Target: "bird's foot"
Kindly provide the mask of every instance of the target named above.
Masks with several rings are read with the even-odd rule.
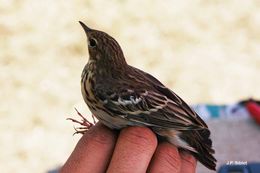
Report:
[[[74,127],[75,131],[76,132],[72,135],[79,134],[84,134],[86,132],[93,126],[97,123],[95,118],[94,115],[92,115],[93,123],[92,123],[88,120],[75,108],[75,109],[77,113],[81,118],[81,120],[80,121],[72,118],[67,118],[67,120],[71,120],[73,122],[81,125],[81,127]]]

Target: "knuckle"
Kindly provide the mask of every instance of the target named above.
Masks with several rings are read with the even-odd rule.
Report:
[[[181,159],[179,153],[177,149],[173,149],[169,147],[161,147],[159,151],[159,154],[161,158],[159,158],[163,160],[164,167],[165,166],[167,167],[171,170],[175,170],[173,171],[179,172],[181,168]]]
[[[195,158],[190,154],[184,151],[185,152],[181,152],[180,156],[182,160],[182,161],[186,163],[186,165],[190,165],[188,166],[194,169],[196,168],[197,163]]]
[[[113,132],[106,128],[101,126],[100,126],[96,128],[99,128],[92,131],[90,130],[88,134],[88,138],[90,138],[90,140],[91,140],[93,144],[98,145],[105,145],[113,143],[113,142],[115,139],[115,134]]]
[[[151,146],[156,146],[157,144],[157,140],[156,136],[149,128],[139,127],[128,127],[122,131],[122,137],[126,138],[127,141],[135,145],[142,146],[146,146],[144,147]]]

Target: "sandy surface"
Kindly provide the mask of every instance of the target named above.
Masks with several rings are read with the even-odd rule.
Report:
[[[260,98],[260,82],[259,78],[260,60],[260,3],[256,0],[245,0],[237,1],[233,0],[213,1],[200,0],[176,1],[150,1],[146,0],[141,2],[137,0],[127,1],[116,0],[108,1],[101,0],[89,1],[15,0],[0,0],[0,84],[1,88],[0,97],[0,172],[44,172],[63,163],[66,159],[80,136],[72,137],[73,129],[71,123],[64,120],[70,115],[75,116],[74,107],[89,116],[89,112],[82,99],[79,84],[81,71],[88,59],[85,35],[77,21],[81,20],[87,23],[90,27],[103,30],[115,37],[122,46],[129,63],[151,73],[176,92],[189,103],[231,103],[249,97]],[[246,153],[230,150],[230,155],[226,154],[224,150],[218,150],[216,155],[218,159],[226,160],[247,158]],[[214,136],[216,145],[223,146],[230,146],[222,139],[228,139],[227,133],[218,132],[219,126],[213,125],[216,132]],[[244,129],[246,134],[250,134],[253,129],[248,127]],[[240,132],[236,137],[244,139]],[[253,146],[247,150],[253,152]],[[258,140],[255,137],[252,143]]]

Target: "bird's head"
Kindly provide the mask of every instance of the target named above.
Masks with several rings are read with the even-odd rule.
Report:
[[[104,32],[92,29],[87,26],[82,22],[80,20],[79,24],[80,23],[84,30],[87,36],[88,49],[89,53],[89,60],[94,61],[98,67],[96,68],[118,68],[123,67],[127,64],[124,57],[123,52],[120,46],[114,38]]]

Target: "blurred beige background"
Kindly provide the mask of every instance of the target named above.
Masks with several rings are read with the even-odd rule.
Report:
[[[172,0],[159,1],[120,0],[105,1],[105,0],[86,1],[81,0],[67,1],[39,0],[0,0],[0,83],[1,89],[0,96],[1,100],[0,109],[0,172],[45,172],[60,165],[66,160],[80,136],[72,136],[73,131],[73,125],[65,119],[76,114],[73,108],[77,107],[83,114],[90,115],[81,96],[79,83],[81,72],[88,58],[85,35],[77,20],[82,20],[91,27],[105,31],[116,38],[122,46],[128,62],[133,65],[151,73],[176,92],[190,104],[203,103],[232,103],[248,97],[260,98],[260,49],[260,2],[256,0],[211,0],[188,0],[184,1]]]

